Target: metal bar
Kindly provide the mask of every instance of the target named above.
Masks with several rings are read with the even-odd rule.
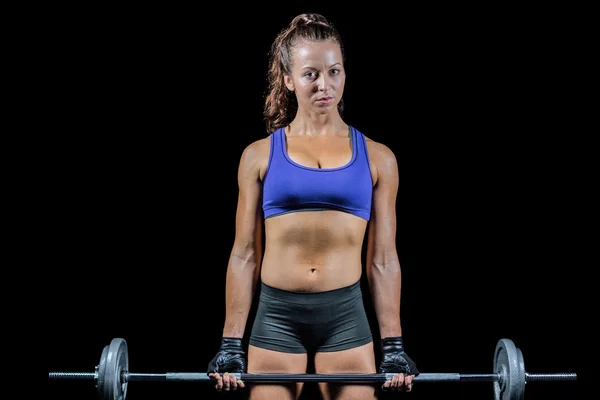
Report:
[[[251,382],[339,382],[350,383],[373,382],[384,382],[391,379],[394,374],[259,374],[235,373],[236,378]],[[132,381],[214,381],[205,372],[199,373],[187,372],[157,374],[153,373],[137,373],[123,372],[123,378],[125,382]],[[469,374],[447,373],[421,373],[412,381],[419,382],[496,382],[500,380],[499,374]],[[574,381],[578,378],[576,373],[552,373],[548,374],[526,373],[525,379],[527,382],[534,381]],[[97,378],[96,373],[74,372],[49,372],[49,379],[58,380],[93,380]]]
[[[500,380],[500,374],[460,374],[460,381],[471,382],[496,382]],[[420,375],[413,379],[418,380],[422,376]]]
[[[64,380],[93,380],[97,377],[95,373],[76,372],[49,372],[49,379]]]
[[[371,374],[259,374],[235,373],[236,379],[240,379],[247,382],[261,382],[265,383],[280,382],[324,382],[353,383],[376,382],[384,382],[392,379],[394,374],[389,373]],[[151,374],[139,373],[127,373],[124,377],[127,382],[138,381],[212,381],[215,379],[204,373],[181,372],[179,373]],[[426,382],[448,382],[465,381],[492,382],[500,380],[498,374],[469,374],[447,373],[422,373],[413,379],[413,381]]]
[[[573,381],[577,380],[577,373],[556,373],[546,374],[526,373],[526,382],[533,381]]]

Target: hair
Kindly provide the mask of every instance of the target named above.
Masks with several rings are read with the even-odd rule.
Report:
[[[292,50],[297,43],[303,40],[314,41],[321,41],[332,40],[339,45],[344,59],[344,49],[340,34],[337,30],[324,16],[314,13],[304,13],[295,17],[288,26],[279,32],[271,46],[269,54],[269,64],[267,76],[268,86],[268,93],[266,97],[263,112],[266,123],[267,131],[271,133],[280,128],[289,124],[295,115],[298,106],[296,97],[293,92],[289,91],[284,82],[284,74],[290,74],[292,63]],[[343,113],[343,99],[338,104],[338,112]]]

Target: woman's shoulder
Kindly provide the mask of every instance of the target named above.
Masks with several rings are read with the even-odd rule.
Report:
[[[363,133],[366,142],[367,148],[370,158],[383,161],[395,161],[396,159],[395,155],[391,148],[383,142],[375,140]]]
[[[268,136],[257,139],[251,142],[244,148],[243,152],[244,154],[257,156],[265,152],[265,151],[269,152],[270,148],[270,144],[271,138],[269,134]]]
[[[388,177],[397,177],[398,171],[398,164],[397,159],[392,149],[387,145],[364,135],[367,147],[368,157],[372,166],[373,178],[375,182],[379,182],[381,177],[387,176]]]
[[[270,135],[265,137],[254,140],[247,145],[243,150],[241,156],[241,163],[243,164],[250,165],[266,161],[269,157],[270,149]]]

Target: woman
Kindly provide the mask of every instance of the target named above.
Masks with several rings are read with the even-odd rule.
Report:
[[[239,192],[234,245],[229,260],[226,282],[226,314],[221,347],[209,365],[209,375],[215,378],[217,390],[234,390],[245,385],[226,372],[271,373],[306,373],[309,357],[313,357],[315,374],[396,372],[393,379],[382,384],[385,390],[411,390],[413,378],[420,372],[404,351],[400,318],[401,271],[395,243],[396,225],[395,205],[398,187],[398,169],[395,157],[388,147],[369,139],[342,119],[345,78],[343,46],[338,32],[322,15],[303,14],[294,18],[286,29],[282,30],[272,45],[269,73],[269,90],[264,111],[268,136],[250,144],[242,153],[238,174]],[[376,369],[373,339],[363,304],[360,283],[362,270],[361,255],[364,236],[368,235],[366,271],[381,336],[381,365]],[[318,383],[324,399],[363,399],[376,397],[376,385]],[[303,383],[277,384],[251,383],[250,399],[294,399],[300,396]],[[242,342],[258,280],[261,284],[259,302],[250,334],[246,365]]]

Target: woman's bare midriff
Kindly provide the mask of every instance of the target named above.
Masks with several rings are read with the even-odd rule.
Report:
[[[361,255],[367,221],[351,214],[332,210],[324,211],[307,211],[295,212],[269,218],[265,220],[265,251],[261,271],[261,279],[267,285],[290,291],[307,292],[318,292],[335,289],[351,285],[359,280],[362,272]]]

